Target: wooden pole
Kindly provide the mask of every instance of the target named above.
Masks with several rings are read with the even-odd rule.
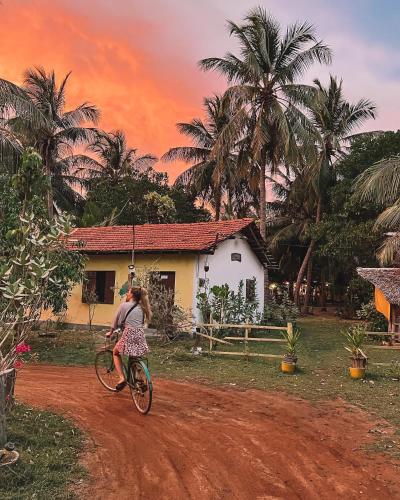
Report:
[[[249,335],[249,331],[251,331],[251,329],[247,328],[245,330],[245,341],[244,346],[245,354],[248,355],[249,349],[248,339]]]
[[[213,338],[213,328],[210,328],[210,332],[209,349],[209,353],[213,352],[212,351],[213,343],[212,336]]]
[[[293,327],[292,323],[287,323],[287,328],[288,336],[291,337],[289,336],[293,335]]]

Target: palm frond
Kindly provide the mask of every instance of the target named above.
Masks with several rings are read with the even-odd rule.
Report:
[[[83,103],[75,109],[64,113],[61,118],[60,122],[60,126],[63,128],[77,127],[87,122],[97,124],[100,117],[100,113],[97,107],[88,103]]]
[[[398,199],[400,191],[400,156],[395,156],[390,158],[381,160],[365,170],[356,180],[354,187],[355,192],[353,197],[363,200],[373,201],[382,205],[394,203]]]

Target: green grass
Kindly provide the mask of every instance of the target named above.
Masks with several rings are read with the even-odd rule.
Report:
[[[150,341],[151,351],[149,358],[151,371],[156,376],[177,379],[188,379],[217,384],[234,385],[238,387],[283,391],[313,401],[341,398],[360,407],[376,417],[386,419],[400,429],[400,410],[399,406],[400,382],[393,380],[389,367],[373,366],[373,362],[388,363],[396,359],[400,360],[400,351],[384,351],[366,348],[370,363],[367,370],[367,377],[363,382],[349,379],[348,368],[350,364],[349,355],[343,348],[344,340],[340,331],[352,324],[343,320],[329,319],[317,317],[303,319],[299,323],[302,333],[299,353],[298,370],[295,375],[285,375],[280,372],[280,359],[243,358],[202,355],[194,357],[190,352],[190,348],[193,344],[193,340],[181,341],[163,345],[156,341]],[[40,362],[66,364],[92,364],[94,355],[92,336],[86,332],[72,332],[64,331],[56,340],[40,339],[32,343]],[[283,347],[278,344],[264,344],[253,342],[250,349],[256,352],[283,353]],[[400,453],[397,443],[393,443],[393,451]],[[232,349],[237,351],[243,349],[238,344]],[[202,348],[206,350],[208,345],[205,341]],[[227,350],[226,346],[217,349]]]
[[[85,472],[78,462],[78,455],[82,448],[82,433],[67,420],[60,416],[45,411],[35,410],[21,404],[17,404],[8,417],[8,439],[16,444],[16,448],[20,454],[20,459],[15,465],[0,467],[0,496],[1,500],[50,499],[70,499],[75,497],[70,489],[71,483],[79,481],[85,477]]]

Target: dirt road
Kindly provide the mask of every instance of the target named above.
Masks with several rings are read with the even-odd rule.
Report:
[[[340,404],[328,404],[314,407],[307,402],[290,397],[253,390],[243,391],[162,380],[156,380],[152,412],[146,418],[136,413],[127,391],[119,394],[109,393],[99,385],[92,368],[37,367],[22,370],[17,383],[17,397],[28,404],[57,410],[73,418],[94,440],[96,447],[82,457],[91,474],[91,483],[82,494],[84,498],[113,500],[144,499],[241,499],[359,499],[400,498],[400,465],[381,456],[364,454],[358,447],[372,439],[373,434],[367,432],[378,424],[367,420],[365,414],[352,407]]]

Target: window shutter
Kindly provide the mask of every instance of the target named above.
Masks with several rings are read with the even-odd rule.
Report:
[[[108,271],[106,272],[105,273],[105,284],[104,303],[107,304],[114,304],[114,298],[115,276],[115,271]]]
[[[96,271],[86,271],[85,273],[85,277],[83,282],[82,291],[82,302],[87,304],[86,295],[91,290],[95,291],[96,289]]]

